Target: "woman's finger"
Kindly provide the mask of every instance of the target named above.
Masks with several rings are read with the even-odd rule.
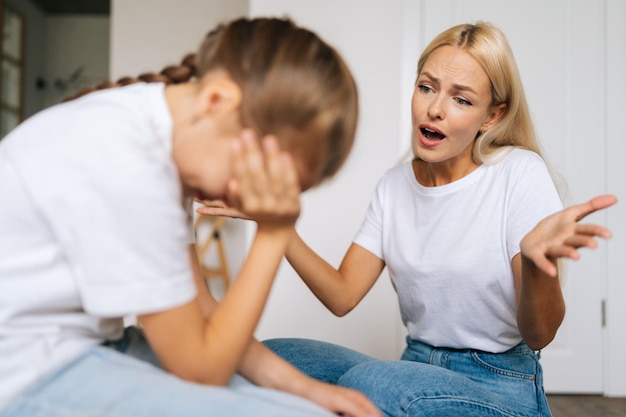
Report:
[[[584,203],[569,207],[577,211],[576,221],[579,221],[590,214],[600,210],[604,209],[613,205],[617,203],[617,198],[613,195],[608,194],[604,195],[598,196]]]

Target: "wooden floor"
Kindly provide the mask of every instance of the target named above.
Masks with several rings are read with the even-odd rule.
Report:
[[[553,417],[626,417],[626,398],[608,398],[600,396],[590,395],[576,396],[578,395],[548,395],[548,401]]]

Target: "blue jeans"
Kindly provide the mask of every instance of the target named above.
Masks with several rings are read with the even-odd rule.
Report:
[[[408,344],[400,361],[386,361],[378,360],[346,348],[328,343],[304,339],[273,339],[263,342],[271,349],[305,373],[317,379],[359,390],[366,395],[389,417],[409,416],[466,417],[551,417],[543,388],[542,373],[538,355],[522,343],[507,352],[496,354],[470,350],[440,349],[407,338]]]
[[[229,387],[215,387],[186,382],[161,369],[157,359],[139,330],[135,328],[127,328],[123,340],[103,346],[96,346],[72,362],[41,379],[15,399],[0,413],[1,417],[170,417],[212,416],[227,417],[278,417],[333,417],[331,413],[304,399],[281,392],[256,386],[236,374]]]

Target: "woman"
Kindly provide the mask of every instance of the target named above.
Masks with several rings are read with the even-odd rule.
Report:
[[[602,227],[577,223],[587,214],[614,204],[614,196],[603,196],[563,210],[559,195],[538,147],[516,63],[503,33],[488,23],[456,25],[437,36],[426,48],[418,61],[417,76],[412,102],[412,161],[391,168],[378,183],[364,222],[338,269],[321,259],[298,237],[292,239],[286,253],[287,259],[315,295],[337,316],[345,315],[359,303],[386,266],[398,296],[403,321],[408,331],[407,346],[400,361],[379,361],[341,347],[308,340],[281,339],[265,341],[268,346],[312,377],[363,391],[387,416],[550,416],[544,391],[538,352],[553,339],[563,319],[565,309],[557,267],[557,258],[578,258],[578,248],[596,246],[595,236],[609,237],[609,231]],[[203,210],[216,215],[220,210]]]

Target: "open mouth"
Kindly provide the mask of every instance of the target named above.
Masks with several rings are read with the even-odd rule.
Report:
[[[424,138],[430,141],[436,141],[443,140],[446,136],[441,133],[431,129],[427,128],[420,128],[421,133]]]

